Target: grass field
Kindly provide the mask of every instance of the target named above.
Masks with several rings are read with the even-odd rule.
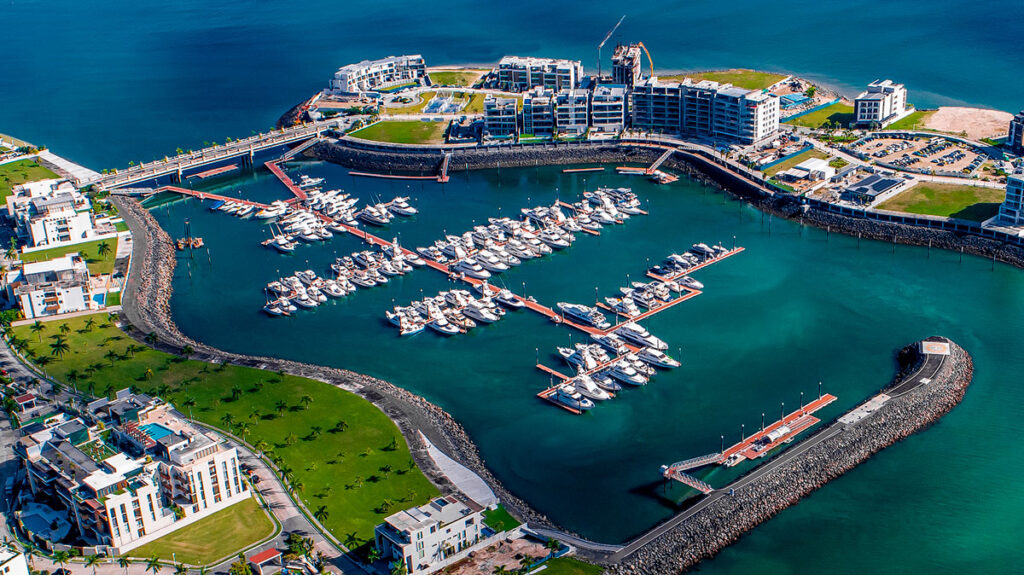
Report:
[[[454,70],[450,71],[440,71],[428,72],[428,76],[434,85],[464,87],[471,86],[479,80],[485,72],[485,70]]]
[[[496,509],[484,511],[484,523],[496,531],[510,531],[518,527],[521,523],[513,518],[504,507],[499,505]]]
[[[733,69],[721,71],[689,72],[684,74],[658,77],[663,80],[681,80],[687,77],[694,81],[710,80],[715,82],[732,84],[738,87],[753,90],[761,90],[767,88],[784,79],[786,75],[743,69]]]
[[[586,563],[571,557],[552,558],[543,564],[547,567],[541,572],[545,575],[600,575],[605,571],[599,566]]]
[[[1005,198],[1005,190],[963,185],[922,182],[877,206],[878,209],[909,213],[950,217],[981,222],[996,215],[1000,205]]]
[[[352,136],[369,140],[385,142],[409,144],[443,143],[443,138],[447,123],[443,122],[408,121],[382,121],[354,132]]]
[[[788,169],[806,160],[813,158],[827,159],[830,155],[815,149],[811,149],[798,154],[784,161],[774,165],[764,171],[767,177],[772,177],[777,173]]]
[[[13,187],[24,183],[60,177],[57,174],[33,160],[27,159],[0,165],[0,202],[6,203],[6,197],[12,193]]]
[[[463,98],[468,95],[468,101],[461,113],[468,114],[482,114],[484,110],[484,100],[486,95],[482,93],[473,93],[471,94],[463,94]],[[521,99],[518,101],[520,102],[519,106],[521,107]]]
[[[785,121],[785,123],[793,125],[811,128],[819,128],[827,121],[838,123],[844,127],[848,127],[853,120],[854,116],[854,107],[840,102],[838,102],[829,106],[797,118]]]
[[[430,100],[436,95],[436,91],[426,91],[419,94],[420,101],[409,105],[399,106],[387,106],[382,109],[382,113],[392,115],[410,115],[422,113],[423,109]]]
[[[254,497],[229,507],[128,552],[129,556],[144,559],[155,557],[167,560],[175,559],[180,563],[195,565],[207,565],[232,553],[252,545],[274,533],[275,526]]]
[[[26,263],[49,260],[70,253],[86,253],[85,257],[90,273],[94,275],[111,273],[114,265],[118,242],[117,237],[104,240],[99,240],[33,252],[21,255],[20,259]],[[99,255],[99,244],[104,242],[110,247],[110,251],[104,256]]]
[[[884,129],[888,130],[925,130],[925,125],[929,117],[937,111],[933,110],[931,111],[917,111],[898,121],[891,124]]]
[[[128,386],[159,396],[201,422],[234,432],[275,460],[293,479],[296,490],[312,512],[323,505],[330,515],[322,523],[344,543],[350,534],[354,545],[373,537],[373,527],[392,511],[425,503],[438,492],[413,463],[402,434],[387,416],[363,398],[318,381],[238,366],[213,365],[171,355],[138,345],[100,314],[47,323],[44,331],[36,334],[28,324],[14,328],[15,337],[26,341],[31,352],[54,359],[45,367],[49,374],[64,382],[75,381],[78,388],[103,396]],[[52,357],[50,345],[63,322],[71,329],[65,336],[71,350],[61,358]]]

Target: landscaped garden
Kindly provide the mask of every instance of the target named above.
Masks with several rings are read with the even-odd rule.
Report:
[[[128,387],[166,399],[195,420],[232,432],[266,454],[281,469],[281,475],[321,523],[350,548],[371,540],[374,526],[395,511],[424,503],[439,493],[415,465],[400,431],[385,414],[361,397],[319,381],[241,366],[210,364],[164,353],[137,343],[112,324],[106,315],[91,315],[44,323],[27,324],[13,328],[14,346],[53,377],[84,392],[98,396],[110,396],[119,389]]]
[[[407,144],[423,144],[443,142],[445,131],[447,126],[447,122],[417,121],[390,121],[384,120],[351,133],[353,137],[376,141]]]
[[[19,258],[25,263],[46,261],[63,256],[69,253],[81,253],[84,258],[91,274],[95,275],[112,273],[114,265],[118,242],[118,238],[110,238],[36,251],[23,254]]]
[[[6,197],[12,193],[14,186],[22,184],[41,180],[59,178],[57,174],[32,159],[25,159],[0,165],[0,202],[6,203]]]
[[[854,107],[841,102],[837,102],[831,105],[798,117],[784,121],[784,123],[804,127],[815,129],[822,127],[827,123],[831,126],[837,128],[844,127],[848,127],[854,119]]]
[[[706,80],[722,83],[728,83],[738,87],[753,90],[764,90],[787,77],[781,74],[742,69],[729,69],[731,70],[696,72],[691,72],[660,77],[663,80],[681,80],[688,77],[695,82]]]
[[[878,209],[918,214],[950,217],[980,222],[984,221],[996,215],[1000,205],[1005,198],[1005,189],[953,184],[944,184],[929,182],[922,182],[899,194],[877,206]]]

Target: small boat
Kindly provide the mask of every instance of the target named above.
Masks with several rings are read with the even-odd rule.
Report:
[[[220,209],[221,207],[225,205],[226,201],[224,200],[217,200],[209,207],[210,211],[216,211]]]
[[[298,186],[299,188],[304,189],[312,188],[321,185],[325,180],[323,177],[315,178],[302,174],[299,181]]]

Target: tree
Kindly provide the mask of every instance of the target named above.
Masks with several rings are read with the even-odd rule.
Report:
[[[394,506],[394,502],[390,499],[384,499],[380,505],[380,509],[385,513],[389,513]]]
[[[155,574],[159,572],[162,568],[161,564],[158,557],[154,556],[146,560],[146,572],[151,571]]]
[[[265,441],[261,440],[260,439],[253,447],[261,454],[266,451],[268,445]]]
[[[321,505],[314,511],[313,516],[318,522],[322,523],[326,521],[329,516],[329,512],[326,506]]]
[[[229,428],[235,423],[234,416],[230,413],[226,413],[219,419],[224,425],[225,427]]]
[[[275,405],[275,409],[277,410],[279,416],[283,415],[288,407],[284,401],[278,400]]]
[[[248,424],[243,422],[236,425],[236,430],[244,443],[246,436],[251,430]]]
[[[89,555],[85,560],[85,566],[88,568],[92,567],[93,575],[96,575],[96,567],[100,562],[100,556],[93,554],[95,555]]]
[[[389,564],[390,575],[408,575],[407,567],[405,562],[401,560],[396,560]]]
[[[175,575],[188,575],[188,568],[183,564],[180,563],[175,565],[174,570],[175,568]]]
[[[126,575],[128,574],[128,570],[131,563],[130,559],[127,556],[123,555],[119,557],[118,562],[119,566],[124,569]]]
[[[348,427],[347,422],[343,420],[339,420],[332,429],[333,432],[344,432]]]
[[[146,380],[150,380],[153,378],[154,374],[153,370],[151,368],[147,368],[145,372],[144,371],[144,376]]]
[[[196,402],[195,398],[191,396],[187,396],[182,404],[184,407],[188,408],[189,412],[189,419],[192,419],[192,408],[196,406]]]
[[[291,433],[286,436],[285,440],[285,444],[289,446],[293,445],[297,442],[298,438],[294,433]]]
[[[38,336],[38,341],[41,342],[42,332],[46,330],[46,325],[41,322],[37,320],[31,325],[30,330]]]
[[[112,368],[116,359],[121,358],[119,354],[113,350],[109,350],[103,357],[109,360]]]
[[[50,344],[51,352],[51,356],[55,356],[62,359],[64,355],[70,351],[70,347],[67,342],[67,341],[62,338],[59,338]]]
[[[46,373],[45,366],[53,362],[53,356],[42,356],[35,359],[34,363],[38,366],[43,369],[44,373]]]
[[[367,558],[370,563],[372,563],[382,558],[382,553],[378,547],[374,546],[368,551]]]
[[[231,390],[231,397],[232,401],[237,401],[241,395],[243,390],[239,385],[234,385]]]
[[[62,323],[59,327],[58,329],[61,334],[65,335],[71,331],[71,330],[70,326],[66,323]]]
[[[523,573],[528,573],[530,568],[534,562],[534,558],[528,555],[524,555],[524,556],[520,558],[519,562],[521,569],[519,570]]]
[[[53,561],[59,565],[61,569],[64,569],[66,563],[70,558],[70,553],[67,551],[58,551],[53,554]]]
[[[95,319],[90,317],[85,321],[84,328],[86,332],[91,332],[93,329],[95,325]]]
[[[157,336],[156,332],[149,332],[145,337],[145,341],[151,345],[155,345],[158,340],[158,336]]]
[[[357,536],[357,532],[351,532],[346,535],[344,542],[344,546],[347,548],[352,549],[358,546],[361,540]]]
[[[193,346],[189,345],[185,345],[180,349],[180,354],[187,359],[190,356],[195,353]]]
[[[130,354],[133,359],[136,353],[142,351],[146,349],[145,347],[135,344],[131,344],[127,346],[126,351]]]
[[[235,562],[232,563],[229,569],[229,575],[252,575],[252,570],[247,561],[243,553],[239,553],[238,558]]]
[[[562,548],[562,544],[557,540],[553,538],[548,538],[544,543],[544,548],[549,551],[549,557],[553,556],[553,554],[557,552]]]
[[[379,469],[384,475],[385,478],[388,478],[389,474],[393,471],[393,469],[391,465],[384,465],[379,468]]]
[[[317,438],[321,435],[322,431],[322,428],[318,426],[312,426],[311,429],[310,435],[313,439]]]
[[[112,251],[111,247],[108,242],[104,240],[100,242],[97,246],[97,252],[101,257],[105,259]]]
[[[312,397],[308,395],[304,395],[300,398],[300,402],[304,404],[304,408],[308,410],[310,404],[314,401]]]

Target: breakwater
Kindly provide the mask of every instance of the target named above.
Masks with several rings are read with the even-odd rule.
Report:
[[[900,373],[885,390],[894,396],[864,419],[848,424],[837,420],[724,488],[682,515],[682,521],[670,521],[606,560],[610,573],[625,575],[675,574],[685,571],[734,542],[745,533],[885,448],[932,424],[960,402],[973,376],[973,360],[962,348],[943,338],[928,339],[950,343],[949,357],[923,355],[916,344],[900,350]]]
[[[457,489],[433,462],[416,431],[422,431],[434,445],[485,480],[509,511],[518,518],[533,525],[555,527],[552,521],[506,489],[488,469],[475,444],[462,426],[443,409],[421,397],[385,381],[350,371],[271,357],[251,356],[224,351],[195,340],[181,333],[171,317],[170,302],[176,258],[171,239],[147,210],[133,198],[120,196],[111,198],[133,233],[134,249],[129,280],[122,303],[122,328],[135,339],[168,353],[178,354],[186,344],[196,351],[189,358],[214,363],[228,363],[261,369],[283,372],[324,382],[356,394],[371,402],[395,422],[406,441],[416,464],[443,493],[456,493]],[[149,333],[156,333],[157,342],[144,341]]]
[[[974,255],[1024,268],[1024,245],[978,234],[978,230],[960,226],[949,229],[930,224],[869,219],[855,213],[839,213],[818,202],[803,204],[799,198],[774,192],[763,185],[762,181],[746,177],[721,160],[697,151],[680,150],[662,166],[742,199],[770,214],[831,231],[857,237],[905,245],[926,246]],[[307,155],[349,167],[388,173],[436,174],[445,150],[452,153],[450,171],[550,165],[652,163],[674,140],[651,139],[646,143],[636,141],[574,142],[458,147],[406,146],[343,139],[322,142],[307,150]]]

